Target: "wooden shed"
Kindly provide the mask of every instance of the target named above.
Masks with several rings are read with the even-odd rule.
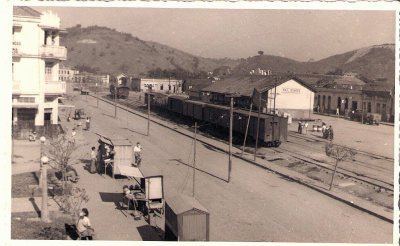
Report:
[[[167,200],[165,211],[165,240],[190,241],[209,241],[209,226],[210,222],[208,210],[195,198],[184,195],[180,195]]]
[[[122,167],[126,166],[130,167],[132,162],[133,154],[132,149],[132,145],[130,141],[126,139],[120,138],[110,138],[102,137],[99,139],[99,143],[104,145],[105,144],[109,145],[114,147],[115,154],[113,164],[111,165],[113,178],[115,174],[121,174],[119,167]],[[100,160],[102,165],[104,165],[104,159],[103,156]],[[105,167],[103,168],[107,168],[109,167]]]

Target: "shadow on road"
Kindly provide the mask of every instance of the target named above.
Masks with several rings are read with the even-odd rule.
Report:
[[[34,199],[33,197],[28,200],[31,202],[33,207],[34,207],[35,212],[37,213],[38,217],[41,217],[41,212],[35,201],[35,197]]]
[[[163,241],[162,234],[163,236],[163,231],[159,228],[154,227],[149,225],[145,225],[143,226],[137,227],[137,229],[143,241]]]

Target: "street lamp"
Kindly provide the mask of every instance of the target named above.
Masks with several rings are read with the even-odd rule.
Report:
[[[47,139],[43,136],[41,136],[40,139],[41,144],[40,151],[40,157],[42,160],[43,154],[43,146],[46,140]],[[42,179],[43,179],[42,172],[42,162],[41,160],[40,167],[40,172],[41,170],[39,181],[39,187],[42,187],[42,182],[43,184]]]
[[[49,219],[48,204],[48,196],[47,177],[47,164],[49,160],[47,156],[43,156],[41,157],[42,169],[41,173],[43,181],[42,184],[42,195],[41,214],[41,221],[47,223],[51,222],[50,221]]]

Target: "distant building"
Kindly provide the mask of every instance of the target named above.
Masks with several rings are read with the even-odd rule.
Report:
[[[244,108],[248,109],[251,105],[251,101],[254,88],[258,90],[262,96],[262,113],[274,113],[274,111],[281,115],[287,114],[296,119],[310,118],[313,110],[315,89],[307,84],[303,81],[293,76],[270,76],[253,76],[231,77],[222,80],[202,89],[202,101],[218,104],[228,105],[230,101],[230,97],[233,93],[235,107]]]
[[[295,75],[310,84],[313,84],[316,90],[314,105],[314,109],[316,112],[329,114],[336,114],[337,107],[339,109],[339,114],[348,118],[350,112],[355,111],[367,113],[371,113],[380,114],[382,121],[393,121],[394,109],[393,98],[394,90],[390,83],[367,83],[357,77],[355,73],[346,73],[342,76],[338,75],[319,75],[315,74],[311,75]]]
[[[101,85],[105,86],[109,85],[110,81],[110,75],[106,74],[105,75],[95,74],[84,72],[74,73],[72,80],[75,83],[83,84],[90,83],[97,83]]]
[[[137,79],[132,79],[132,81],[131,88],[135,91],[147,91],[148,87],[151,86],[153,91],[155,92],[168,93],[174,93],[178,94],[182,93],[182,85],[183,81],[181,80],[165,78],[164,79],[148,78],[135,78]]]
[[[210,78],[208,79],[188,79],[183,81],[182,86],[182,92],[187,95],[188,95],[191,100],[201,100],[202,95],[202,91],[205,87],[209,86],[213,83],[217,83],[215,81]]]
[[[77,74],[79,74],[79,71],[77,70],[72,69],[68,67],[61,67],[60,65],[59,72],[59,80],[61,81],[65,81],[69,82],[74,80],[74,76]]]
[[[39,132],[44,127],[58,124],[59,111],[58,110],[58,98],[66,93],[66,83],[59,80],[59,63],[67,59],[67,48],[59,45],[60,34],[64,31],[60,29],[60,18],[55,14],[51,12],[45,12],[41,13],[29,7],[24,7],[18,6],[13,8],[13,23],[12,32],[13,36],[12,61],[12,75],[13,79],[12,100],[12,104],[13,134],[26,134],[27,129],[34,129]]]

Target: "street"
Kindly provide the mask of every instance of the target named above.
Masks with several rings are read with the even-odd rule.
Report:
[[[298,184],[284,179],[277,175],[261,169],[239,159],[233,158],[231,180],[230,184],[224,181],[228,174],[228,155],[203,144],[197,143],[196,167],[213,175],[196,171],[195,197],[210,211],[211,224],[210,235],[211,241],[247,241],[292,242],[369,243],[392,243],[392,225],[379,219]],[[113,119],[114,111],[113,106],[100,101],[98,109],[96,105],[96,99],[90,96],[79,96],[75,94],[73,103],[77,108],[82,107],[92,118],[92,124],[90,132],[83,132],[85,139],[84,147],[79,150],[89,152],[89,146],[97,146],[97,133],[108,136],[127,138],[134,144],[139,141],[143,147],[143,159],[142,166],[144,170],[149,167],[156,167],[164,176],[164,189],[166,200],[180,192],[191,195],[192,189],[192,169],[183,163],[193,165],[193,140],[156,124],[151,124],[149,137],[145,136],[147,129],[147,120],[119,109],[117,111],[117,119]],[[109,223],[106,212],[99,214],[93,212],[90,216],[94,218],[93,223]],[[104,234],[101,239],[116,239],[117,237]],[[107,176],[107,182],[125,183],[121,180],[113,180]],[[104,211],[114,207],[106,205]],[[103,207],[105,203],[95,204]]]

